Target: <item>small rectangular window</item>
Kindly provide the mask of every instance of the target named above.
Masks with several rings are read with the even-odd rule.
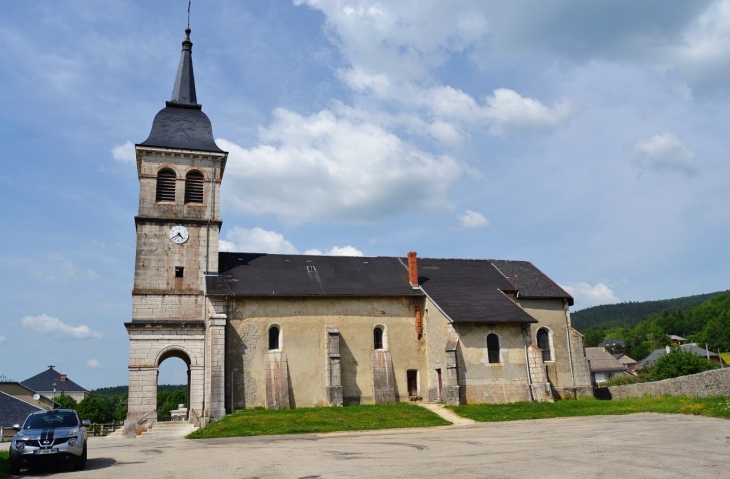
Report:
[[[310,272],[316,272],[316,270],[315,266],[307,266],[307,271]]]
[[[184,267],[175,267],[175,277],[178,278],[182,278],[184,275]]]

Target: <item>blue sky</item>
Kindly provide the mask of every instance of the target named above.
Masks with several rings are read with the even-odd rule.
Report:
[[[619,0],[409,1],[390,2],[317,0],[234,2],[193,1],[191,28],[198,100],[210,118],[219,145],[231,153],[222,186],[223,247],[238,250],[403,256],[413,249],[421,256],[530,260],[575,296],[577,309],[603,303],[667,298],[729,289],[730,175],[727,132],[730,126],[730,0],[700,1]],[[3,147],[0,187],[5,235],[0,236],[0,286],[4,294],[0,320],[0,373],[21,380],[55,363],[87,389],[127,383],[128,340],[122,323],[130,319],[138,184],[131,146],[146,139],[153,117],[170,96],[187,16],[185,0],[165,1],[67,1],[3,2],[0,6],[0,137]],[[160,382],[178,382],[183,363],[164,363]]]

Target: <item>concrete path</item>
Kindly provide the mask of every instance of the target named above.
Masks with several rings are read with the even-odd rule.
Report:
[[[38,471],[30,475],[89,478],[226,478],[249,479],[422,478],[608,478],[726,478],[730,469],[730,421],[696,416],[638,414],[634,415],[551,419],[402,430],[201,440],[139,438],[126,440],[90,438],[88,470],[81,472]]]
[[[473,420],[459,416],[446,408],[442,404],[437,404],[423,403],[417,402],[416,404],[425,408],[431,411],[439,416],[455,425],[461,425],[474,424],[475,422]]]

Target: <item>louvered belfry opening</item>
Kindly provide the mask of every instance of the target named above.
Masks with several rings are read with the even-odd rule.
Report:
[[[174,171],[170,169],[164,169],[159,171],[157,179],[156,202],[164,202],[168,201],[173,202],[175,201],[175,197],[176,175]]]
[[[185,186],[185,204],[193,203],[202,204],[204,199],[204,175],[198,171],[192,171],[187,174]]]

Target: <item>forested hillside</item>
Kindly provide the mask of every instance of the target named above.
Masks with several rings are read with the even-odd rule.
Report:
[[[703,303],[709,299],[730,292],[730,290],[678,298],[654,301],[636,302],[629,302],[597,306],[571,313],[572,326],[584,333],[590,329],[605,329],[621,327],[630,328],[647,319],[653,314],[660,314],[664,311],[686,310]]]
[[[707,343],[712,352],[730,352],[730,293],[725,293],[711,298],[700,305],[692,307],[685,311],[679,309],[672,311],[665,310],[660,314],[653,314],[633,327],[616,327],[605,329],[592,328],[585,332],[584,343],[587,347],[596,346],[601,340],[622,339],[625,345],[610,352],[614,353],[624,353],[636,360],[641,360],[650,354],[653,350],[661,348],[669,344],[669,335],[679,335],[702,346]]]
[[[95,389],[89,392],[92,394],[105,397],[114,396],[120,396],[128,394],[128,386],[124,385],[122,386],[108,387]],[[176,391],[180,389],[187,389],[187,385],[158,385],[158,392],[167,391]]]

